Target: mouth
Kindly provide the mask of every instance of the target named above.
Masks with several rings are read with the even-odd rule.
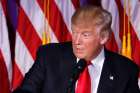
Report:
[[[75,48],[75,52],[79,54],[79,53],[83,53],[83,49],[79,48]]]
[[[74,51],[75,56],[78,58],[83,58],[84,57],[84,53],[83,49],[79,48],[75,48]]]
[[[77,54],[81,53],[79,54],[83,53],[83,49],[84,50],[82,46],[81,45],[77,45],[73,44],[73,48],[75,53]]]

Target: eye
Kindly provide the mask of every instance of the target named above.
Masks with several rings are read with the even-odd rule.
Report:
[[[83,37],[88,37],[92,34],[88,32],[84,32],[83,34],[82,32]]]

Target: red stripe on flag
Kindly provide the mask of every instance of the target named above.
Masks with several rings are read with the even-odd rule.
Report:
[[[124,10],[121,4],[120,0],[116,0],[116,4],[118,8],[119,16],[119,23],[120,21],[119,25],[120,23],[119,27],[120,27],[119,35],[121,39],[122,42],[123,31],[124,25]],[[126,25],[125,23],[126,32],[128,30],[127,27],[128,29],[127,24],[127,19],[128,21],[127,16],[125,13],[125,19],[126,17],[125,21]]]
[[[55,2],[53,1],[55,0],[50,0],[50,4],[48,5],[50,5],[49,10],[50,11],[49,16],[49,23],[51,27],[54,32],[54,33],[57,38],[59,42],[70,41],[71,39],[71,35],[67,28],[65,22],[64,24],[63,18]],[[44,13],[44,0],[37,0],[40,6]],[[47,15],[47,11],[46,14],[46,16],[48,19]],[[48,2],[48,1],[49,0],[45,1]],[[47,6],[46,7],[47,9]]]
[[[0,93],[10,93],[10,88],[9,83],[8,74],[5,62],[1,51],[0,49]]]
[[[106,46],[107,49],[112,51],[116,52],[120,51],[118,49],[117,43],[114,36],[114,33],[112,32],[110,37],[108,41],[105,46]]]
[[[6,7],[7,3],[7,0],[1,0],[1,4],[3,8],[4,14],[7,15],[7,7],[6,9],[7,5]]]
[[[136,64],[140,67],[140,41],[139,41],[137,36],[132,26],[133,25],[130,25],[131,33],[131,37],[132,51],[132,58]]]
[[[30,52],[34,60],[36,56],[36,51],[41,44],[42,42],[34,28],[26,15],[22,8],[20,6],[19,17],[18,24],[18,28],[17,28],[20,35],[20,36],[28,49]]]
[[[21,83],[23,79],[23,76],[20,70],[15,62],[13,62],[13,74],[12,78],[13,76],[12,83],[12,87],[14,91]]]
[[[76,9],[80,7],[80,0],[71,0],[75,8]]]
[[[140,67],[140,56],[139,58],[140,50],[140,41],[139,41],[135,31],[134,30],[133,26],[132,25],[130,21],[130,25],[131,39],[132,53],[132,58],[136,64],[138,64]],[[121,4],[120,0],[116,0],[116,3],[118,7],[120,18],[119,16],[120,20],[120,34],[119,32],[120,36],[121,40],[122,40],[123,33],[124,21],[123,22],[124,18],[123,15],[124,11],[123,6]],[[125,22],[125,27],[126,29],[125,30],[127,34],[128,31],[128,23],[127,25],[128,21],[128,17],[125,13],[125,19],[126,17]]]

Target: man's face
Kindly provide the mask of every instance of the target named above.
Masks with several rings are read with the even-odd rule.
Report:
[[[98,55],[100,51],[102,46],[104,46],[101,43],[101,39],[99,31],[99,27],[95,26],[96,27],[92,26],[78,25],[72,25],[72,41],[73,51],[76,57],[81,58],[79,59],[83,58],[87,60],[90,60],[94,58]]]

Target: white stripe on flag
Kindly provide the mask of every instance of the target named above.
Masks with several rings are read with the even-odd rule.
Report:
[[[48,21],[47,20],[44,16],[44,14],[38,4],[37,0],[21,0],[21,5],[25,12],[31,22],[33,26],[37,32],[40,38],[42,39],[42,34],[44,30],[44,24],[43,26],[44,22],[44,19],[46,19],[45,23],[46,25],[46,27],[49,26],[49,30],[51,39],[51,42],[58,42],[58,41],[50,26],[51,25],[48,25]]]
[[[65,23],[70,33],[72,33],[71,28],[71,18],[75,10],[75,9],[71,1],[72,0],[55,0],[56,4],[61,12],[62,15]]]
[[[129,0],[130,2],[130,20],[133,27],[136,33],[136,36],[137,34],[139,41],[140,39],[140,25],[139,27],[140,23],[140,1],[138,0]],[[128,0],[125,0],[126,1],[126,13],[128,17],[128,6],[129,8],[128,4]],[[121,1],[121,3],[124,8],[124,0],[122,0]]]
[[[0,5],[0,48],[5,61],[6,67],[7,67],[8,77],[11,84],[12,78],[12,68],[11,55],[9,42],[8,33],[6,21],[4,13],[2,7],[1,2]]]
[[[130,10],[130,15],[131,17],[130,17],[130,20],[133,27],[139,40],[140,40],[140,1],[139,0],[129,0],[130,1],[130,8],[132,9]],[[127,7],[129,7],[127,6]],[[129,11],[127,10],[127,11]],[[128,14],[128,12],[127,13]],[[127,8],[128,9],[128,8]]]
[[[20,36],[18,33],[18,30],[16,33],[16,44],[15,48],[16,46],[15,51],[15,59],[16,63],[18,66],[23,76],[25,75],[25,72],[26,74],[32,65],[33,65],[34,61],[26,46],[25,45]]]
[[[112,25],[111,25],[115,38],[116,41],[118,46],[120,52],[121,46],[121,42],[118,32],[119,34],[119,15],[118,11],[117,6],[114,0],[106,1],[107,0],[102,0],[102,2],[101,2],[104,9],[108,10],[112,15]]]

